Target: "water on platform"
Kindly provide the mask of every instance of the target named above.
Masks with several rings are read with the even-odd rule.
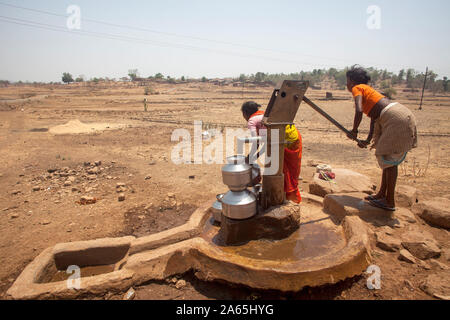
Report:
[[[301,224],[298,230],[285,239],[279,240],[254,240],[242,245],[228,246],[222,244],[218,235],[220,227],[214,224],[212,219],[207,222],[202,237],[226,253],[233,254],[249,258],[264,260],[296,261],[302,259],[315,257],[337,251],[345,247],[346,243],[345,236],[342,227],[334,223],[327,214],[323,212],[322,208],[318,206],[305,203],[301,208]]]

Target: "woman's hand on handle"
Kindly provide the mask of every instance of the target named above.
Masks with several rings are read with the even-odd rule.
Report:
[[[357,139],[358,131],[354,129],[352,130],[347,133],[347,136],[349,139],[357,141]]]
[[[368,148],[366,147],[370,144],[370,140],[357,140],[358,143],[357,144],[359,147],[365,149],[363,148]]]

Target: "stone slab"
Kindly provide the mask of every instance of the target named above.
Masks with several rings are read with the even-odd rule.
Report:
[[[309,193],[323,197],[324,197],[328,194],[343,193],[351,193],[353,192],[371,194],[375,191],[375,185],[371,182],[370,178],[366,176],[348,169],[342,169],[338,168],[333,170],[336,176],[334,180],[330,181],[326,181],[319,178],[319,173],[315,173],[312,181],[309,185]]]
[[[450,200],[446,198],[434,198],[434,199],[423,201],[417,204],[413,207],[413,211],[419,215],[423,219],[432,225],[447,229],[450,229]]]
[[[401,242],[403,247],[407,249],[411,254],[420,259],[423,260],[440,256],[441,250],[438,245],[432,234],[424,230],[414,229],[408,229],[402,236]]]
[[[445,270],[443,271],[429,275],[420,285],[421,289],[428,294],[433,297],[444,300],[450,300],[450,270]]]
[[[418,201],[418,197],[417,190],[415,187],[403,185],[398,185],[396,188],[395,198],[396,206],[402,207],[406,207],[408,208],[414,205]]]

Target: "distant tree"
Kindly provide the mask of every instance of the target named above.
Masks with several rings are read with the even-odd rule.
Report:
[[[411,88],[422,88],[424,84],[425,78],[425,74],[423,73],[414,73],[414,76],[412,76],[409,82],[408,87]],[[435,81],[435,80],[437,76],[433,71],[429,70],[427,74],[426,85],[425,89],[430,89]]]
[[[429,70],[427,74],[427,84],[426,88],[429,89],[433,86],[434,82],[435,82],[438,75],[439,74],[437,74],[431,70]]]
[[[448,79],[445,75],[443,78],[443,88],[444,92],[447,92],[448,90]]]
[[[75,82],[84,82],[84,76],[83,75],[79,75],[75,80]]]
[[[183,75],[181,78],[181,81],[185,81],[185,77]]]
[[[398,84],[400,82],[398,76],[394,74],[391,76],[391,84],[394,85]]]
[[[244,82],[247,80],[247,76],[244,74],[240,74],[239,79],[239,81]]]
[[[413,82],[415,77],[415,73],[414,69],[409,69],[407,70],[406,79],[407,87],[409,88],[413,88]]]
[[[0,86],[2,87],[6,87],[11,83],[7,80],[0,80]]]
[[[138,69],[131,69],[129,70],[128,71],[128,75],[132,81],[135,81],[138,76]]]
[[[257,72],[254,77],[254,78],[256,82],[260,82],[264,81],[266,75],[262,72]]]
[[[70,83],[74,81],[71,74],[66,72],[64,74],[63,72],[62,81],[65,83]]]
[[[330,68],[327,73],[329,77],[330,77],[334,78],[338,72],[338,70],[334,68]]]
[[[397,93],[395,89],[391,87],[389,87],[384,90],[383,90],[382,94],[389,98],[389,99],[393,99],[396,97],[394,97]]]
[[[398,75],[398,79],[400,83],[404,80],[405,72],[405,70],[403,69],[401,70],[400,70]]]
[[[442,92],[444,91],[444,81],[442,80],[437,80],[431,84],[429,88],[433,93]]]
[[[154,78],[155,76],[155,79],[163,79],[164,78],[163,74],[159,73],[155,74]]]
[[[374,85],[377,82],[382,74],[382,71],[376,70],[378,69],[369,68],[366,70],[370,71],[368,72],[371,78],[371,81]]]
[[[303,80],[301,81],[305,80],[305,78],[306,72],[302,70],[301,72],[300,70],[299,77],[300,75],[300,80]]]
[[[390,88],[390,84],[388,80],[385,80],[381,82],[380,87],[382,89],[386,89]]]
[[[201,79],[202,82],[206,82],[207,80],[207,79],[204,75]]]
[[[348,69],[346,69],[339,71],[335,76],[335,80],[337,84],[339,89],[345,89],[346,83],[347,85],[347,80],[346,73]]]

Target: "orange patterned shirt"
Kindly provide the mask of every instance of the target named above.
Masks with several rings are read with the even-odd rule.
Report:
[[[354,86],[352,89],[352,93],[353,97],[356,97],[362,95],[362,106],[363,112],[367,115],[368,115],[377,102],[386,96],[384,96],[371,87],[365,84],[361,84]]]

